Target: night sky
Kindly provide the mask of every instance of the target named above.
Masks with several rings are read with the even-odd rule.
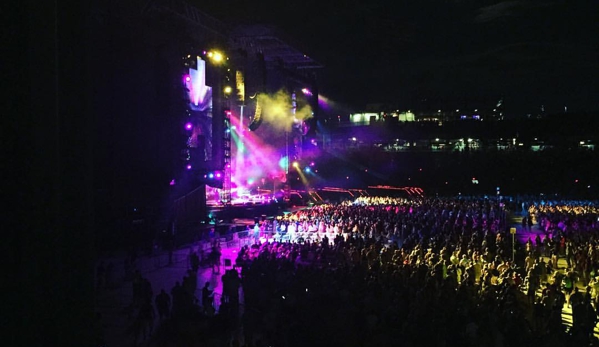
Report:
[[[386,0],[362,1],[326,1],[306,0],[301,2],[228,0],[216,1],[191,0],[197,7],[229,24],[273,24],[295,39],[306,53],[326,66],[319,74],[320,92],[336,101],[360,108],[370,103],[392,103],[403,109],[420,109],[492,107],[502,97],[508,115],[537,114],[543,104],[547,113],[560,113],[567,106],[568,112],[599,110],[599,1],[560,1],[427,0],[409,1]]]

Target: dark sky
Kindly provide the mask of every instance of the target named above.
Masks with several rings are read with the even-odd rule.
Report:
[[[587,0],[556,1],[536,0],[503,1],[483,0],[346,0],[262,1],[228,0],[215,1],[189,0],[201,9],[226,22],[247,24],[256,23],[276,25],[300,43],[306,53],[326,65],[320,76],[321,93],[336,100],[360,107],[368,103],[387,102],[398,103],[401,108],[418,108],[491,107],[500,97],[504,98],[507,111],[515,114],[536,113],[542,104],[549,113],[561,112],[566,105],[569,111],[599,110],[599,1]]]

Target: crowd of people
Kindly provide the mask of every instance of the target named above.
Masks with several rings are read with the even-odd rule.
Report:
[[[568,267],[590,294],[594,304],[598,305],[599,284],[599,203],[587,201],[542,201],[532,203],[527,210],[529,220],[538,225],[538,229],[543,233],[543,239],[538,233],[534,242],[529,239],[528,244],[538,253],[543,249],[544,255],[550,257],[554,264],[559,257],[565,258]]]
[[[177,346],[193,344],[200,341],[207,346],[218,346],[239,327],[239,314],[240,303],[239,290],[241,283],[238,271],[234,269],[228,269],[221,275],[221,265],[215,265],[213,259],[220,256],[220,246],[216,240],[212,244],[210,253],[206,257],[206,261],[194,251],[189,256],[189,268],[181,281],[177,281],[170,291],[170,295],[164,289],[155,297],[155,306],[158,313],[159,321],[152,339],[147,341],[150,346]],[[222,293],[217,293],[212,282],[207,280],[200,289],[198,287],[198,272],[204,268],[210,268],[214,278],[222,281]]]
[[[565,221],[565,225],[578,225],[578,229],[549,233],[551,243],[547,246],[542,242],[517,248],[518,256],[514,259],[505,217],[506,207],[499,201],[488,199],[407,199],[367,197],[336,205],[320,205],[290,214],[278,222],[277,231],[284,234],[291,224],[295,230],[317,230],[302,242],[268,242],[241,249],[237,263],[241,264],[245,305],[244,321],[245,341],[260,341],[261,345],[285,346],[306,345],[330,345],[359,346],[400,344],[410,346],[545,346],[588,345],[597,342],[592,333],[597,320],[596,301],[592,300],[593,290],[586,291],[586,281],[578,289],[579,257],[564,269],[543,257],[546,248],[558,251],[553,258],[566,257],[566,252],[554,244],[553,238],[568,235],[573,249],[589,249],[585,242],[595,243],[598,227],[593,207],[573,207],[580,214]],[[562,322],[562,310],[565,304],[572,308],[573,326],[567,330]],[[553,216],[545,216],[553,223],[560,224]],[[531,218],[541,217],[542,208]],[[331,228],[337,232],[331,237],[328,232]]]
[[[363,197],[341,203],[317,205],[259,222],[248,236],[253,241],[239,250],[233,267],[221,276],[223,288],[218,309],[214,304],[214,290],[207,281],[198,296],[197,272],[202,261],[191,253],[188,274],[167,294],[163,289],[153,300],[161,323],[153,341],[159,346],[199,343],[247,347],[324,345],[362,346],[399,344],[414,346],[599,346],[594,334],[599,300],[599,203],[579,201],[505,203],[499,199],[467,197],[449,198],[416,198]],[[153,332],[147,322],[156,318],[150,313],[152,292],[137,275],[134,280],[135,302],[138,308],[139,335]],[[523,244],[512,244],[508,215],[521,207],[525,210],[524,226],[536,228],[536,237]],[[572,327],[566,327],[562,321],[563,307],[572,309]],[[211,252],[220,254],[217,241]]]

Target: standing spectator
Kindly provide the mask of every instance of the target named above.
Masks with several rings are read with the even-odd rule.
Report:
[[[143,278],[141,282],[141,296],[142,300],[150,300],[150,303],[153,297],[153,292],[151,283],[147,278]]]
[[[210,256],[211,259],[212,273],[220,273],[221,250],[220,244],[221,243],[217,241],[213,246],[212,249]]]
[[[568,272],[562,279],[562,290],[563,290],[566,301],[568,304],[569,307],[570,305],[570,297],[573,292],[574,292],[575,284],[575,280],[574,275],[572,272]]]
[[[134,324],[135,328],[135,340],[134,345],[136,345],[140,334],[143,334],[143,340],[148,339],[151,335],[153,331],[153,327],[154,323],[155,313],[150,299],[146,299],[142,304],[138,313],[136,321]]]
[[[175,316],[180,314],[183,310],[185,303],[185,294],[186,294],[184,289],[181,285],[179,281],[177,281],[174,286],[171,290],[172,306],[171,311],[172,309],[172,316]]]
[[[200,260],[196,252],[195,251],[191,253],[190,258],[190,266],[193,271],[196,272],[198,271],[200,263]]]
[[[213,296],[214,292],[210,288],[210,282],[206,282],[205,285],[202,290],[202,303],[204,310],[205,314],[212,315],[214,312],[213,300]]]
[[[572,241],[571,240],[567,240],[565,244],[565,253],[567,264],[568,269],[572,268],[572,263],[574,256],[574,246]]]
[[[598,306],[599,302],[598,297],[599,299],[599,276],[597,276],[592,278],[589,284],[590,289],[591,301],[596,305],[594,306]]]
[[[164,289],[162,289],[160,293],[156,296],[155,302],[159,317],[161,321],[166,318],[168,318],[170,314],[171,300],[170,296],[166,293]]]

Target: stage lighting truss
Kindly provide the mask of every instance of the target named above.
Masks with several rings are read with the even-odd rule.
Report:
[[[216,64],[221,64],[227,60],[228,60],[228,58],[224,56],[224,54],[216,50],[213,50],[206,52],[206,57],[211,61]]]

